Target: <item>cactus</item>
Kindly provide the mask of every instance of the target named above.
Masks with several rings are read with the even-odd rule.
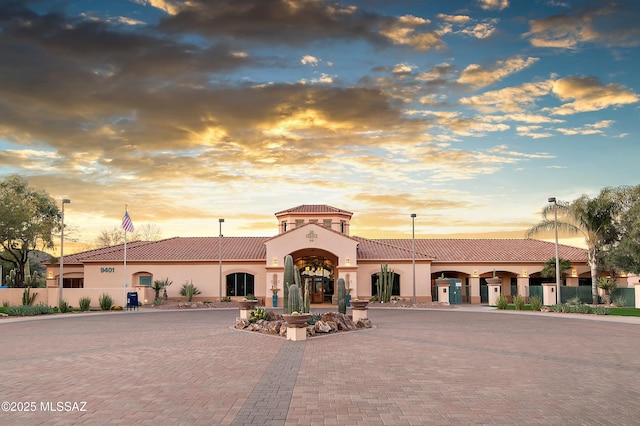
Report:
[[[300,288],[297,284],[293,284],[289,286],[288,310],[288,313],[298,312],[299,314],[302,310],[302,296]]]
[[[16,287],[16,271],[17,270],[13,269],[9,271],[5,278],[5,282],[8,287]]]
[[[310,291],[309,287],[313,284],[309,283],[305,286],[304,301],[303,313],[310,313]]]
[[[338,311],[343,314],[346,314],[346,292],[345,281],[343,278],[339,278],[338,281]]]
[[[22,298],[22,305],[25,306],[32,306],[38,293],[36,293],[30,294],[30,287],[25,287]]]
[[[289,288],[294,282],[294,270],[293,259],[291,255],[286,255],[284,263],[284,281],[283,290],[284,302],[283,300],[284,313],[287,314],[291,313],[288,302],[289,296]]]
[[[377,284],[378,297],[380,302],[384,303],[389,302],[391,298],[394,278],[394,271],[388,269],[388,264],[382,264]]]

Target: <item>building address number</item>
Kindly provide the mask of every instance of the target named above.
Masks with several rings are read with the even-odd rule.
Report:
[[[115,272],[115,268],[113,267],[102,267],[101,269],[100,267],[100,272],[103,273],[113,273]]]

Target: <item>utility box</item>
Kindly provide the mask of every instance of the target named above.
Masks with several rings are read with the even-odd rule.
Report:
[[[556,283],[542,283],[543,291],[543,304],[546,306],[551,306],[557,304],[557,300]]]
[[[138,293],[136,292],[128,292],[127,295],[127,307],[126,305],[127,310],[135,309],[136,311],[138,308]]]
[[[451,278],[449,284],[449,304],[462,304],[462,279]]]

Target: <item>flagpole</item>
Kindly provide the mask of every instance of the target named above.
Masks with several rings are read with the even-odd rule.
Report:
[[[127,274],[126,270],[127,258],[127,231],[125,228],[124,233],[124,266],[123,271],[124,269],[123,281],[124,285],[123,290],[123,302],[122,306],[125,307],[126,303],[127,280]]]

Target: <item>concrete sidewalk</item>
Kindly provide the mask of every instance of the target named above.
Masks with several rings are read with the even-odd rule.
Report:
[[[547,314],[523,314],[500,311],[482,312],[466,308],[442,310],[369,309],[369,316],[377,328],[296,342],[232,329],[237,310],[162,311],[60,316],[54,320],[0,322],[2,341],[0,378],[2,399],[12,411],[0,411],[0,424],[256,424],[291,425],[298,424],[399,425],[408,424],[638,424],[640,413],[640,330],[637,324],[587,320]]]

